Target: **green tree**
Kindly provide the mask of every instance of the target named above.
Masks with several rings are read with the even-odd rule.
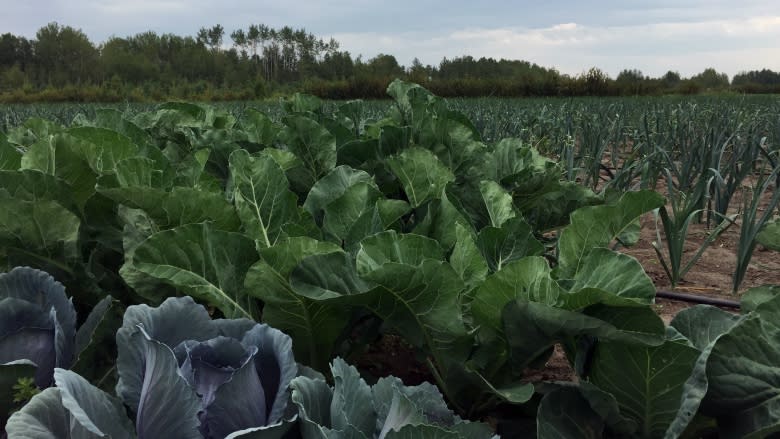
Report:
[[[707,68],[701,73],[692,77],[691,80],[692,81],[705,90],[721,90],[729,87],[729,79],[727,74],[723,73],[719,73],[713,68]]]
[[[619,73],[615,80],[615,86],[619,95],[637,95],[642,94],[643,88],[647,80],[647,79],[639,69],[625,69]]]
[[[609,77],[605,72],[598,68],[592,67],[579,78],[582,85],[584,94],[592,96],[603,96],[607,94],[609,87]]]
[[[80,84],[92,81],[96,75],[95,67],[99,58],[99,53],[97,49],[80,29],[75,29],[69,26],[60,26],[57,22],[52,22],[37,31],[34,46],[35,62],[39,70],[39,78],[42,82],[56,86],[62,86],[68,84]]]
[[[408,71],[408,77],[410,81],[418,83],[423,83],[427,82],[431,79],[432,69],[431,65],[425,66],[423,65],[418,58],[415,57]]]
[[[211,28],[207,28],[203,27],[199,29],[196,37],[198,42],[208,46],[212,52],[218,52],[221,48],[225,32],[223,27],[219,24],[217,24]]]
[[[366,62],[365,68],[369,74],[376,77],[387,78],[400,77],[404,75],[404,70],[402,66],[401,67],[393,55],[384,54],[380,54]]]

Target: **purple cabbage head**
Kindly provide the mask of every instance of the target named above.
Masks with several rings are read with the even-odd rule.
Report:
[[[35,383],[39,388],[49,387],[53,381],[54,367],[69,369],[76,359],[76,314],[73,304],[66,296],[64,286],[45,272],[27,267],[16,267],[9,272],[0,274],[0,366],[22,361],[32,362],[36,366]]]
[[[262,429],[285,428],[284,419],[296,412],[289,403],[289,383],[299,372],[293,356],[291,338],[275,328],[246,319],[211,319],[205,308],[197,304],[189,297],[168,299],[156,308],[145,305],[130,306],[125,313],[123,325],[117,333],[119,381],[116,390],[118,395],[134,414],[136,427],[139,437],[144,436],[144,432],[159,431],[153,424],[157,414],[175,410],[170,406],[184,403],[169,397],[167,389],[185,382],[197,400],[197,416],[181,428],[197,428],[202,436],[208,438],[219,438]],[[162,360],[175,365],[171,368],[157,367],[161,355],[165,356]]]

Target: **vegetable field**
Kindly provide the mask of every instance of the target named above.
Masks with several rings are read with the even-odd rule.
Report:
[[[245,103],[219,107],[180,103],[103,109],[92,106],[10,107],[0,111],[0,405],[0,420],[9,438],[528,438],[761,438],[780,431],[780,279],[772,265],[780,245],[780,104],[773,98],[681,98],[614,100],[442,100],[416,84],[395,81],[387,88],[392,101],[333,103],[298,94],[268,109]],[[720,291],[741,302],[739,313],[701,304],[661,316],[655,298],[658,285],[679,287],[726,237],[734,248],[732,268]],[[766,286],[746,273],[767,266]]]

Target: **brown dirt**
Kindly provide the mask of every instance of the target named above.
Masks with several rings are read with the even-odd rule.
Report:
[[[733,276],[736,266],[736,259],[739,243],[741,216],[736,217],[737,223],[731,226],[711,243],[677,286],[673,288],[651,243],[657,240],[655,218],[651,212],[641,217],[641,233],[639,242],[634,246],[619,250],[636,258],[653,281],[657,290],[672,291],[738,301],[740,294],[752,287],[770,284],[780,284],[780,253],[769,250],[760,245],[755,248],[744,278],[737,294],[732,294]],[[697,252],[709,234],[706,224],[691,223],[684,247],[682,266]],[[657,311],[667,323],[681,310],[693,305],[688,303],[659,299],[656,302]],[[742,202],[742,193],[738,192],[731,203],[728,214],[736,214]],[[764,210],[772,193],[772,188],[763,195],[760,212]],[[662,242],[665,246],[663,232],[661,232]],[[657,227],[662,227],[660,220]]]
[[[568,360],[564,350],[560,344],[556,344],[553,353],[546,363],[544,368],[538,369],[526,369],[523,374],[523,381],[534,383],[546,381],[576,381],[577,377]]]
[[[433,383],[435,381],[427,366],[420,361],[415,354],[415,349],[399,336],[392,334],[384,334],[377,341],[369,345],[368,350],[360,355],[354,363],[357,367],[375,379],[392,375],[402,379],[405,385],[417,385],[425,381]]]

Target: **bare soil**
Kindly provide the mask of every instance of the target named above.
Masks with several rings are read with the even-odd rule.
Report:
[[[731,293],[733,283],[732,279],[735,269],[739,238],[739,227],[733,225],[712,242],[681,282],[673,288],[651,243],[656,240],[655,221],[651,213],[641,218],[642,227],[640,241],[634,246],[620,251],[634,257],[640,262],[659,290],[674,291],[739,301],[739,293],[735,295]],[[755,249],[743,281],[739,288],[740,293],[752,287],[768,284],[780,284],[780,254],[766,249],[759,245]],[[704,224],[692,224],[685,245],[683,265],[696,253],[708,235],[709,231]],[[680,302],[673,302],[663,299],[657,299],[658,313],[668,322],[679,310],[693,305]]]

